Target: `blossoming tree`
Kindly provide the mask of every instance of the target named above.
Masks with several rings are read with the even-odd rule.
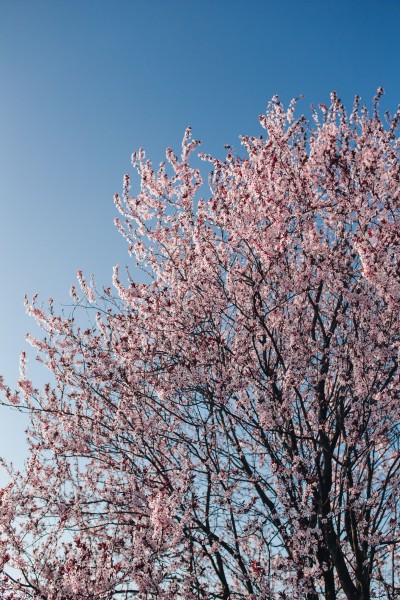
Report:
[[[330,107],[321,105],[310,120],[294,118],[294,101],[286,112],[276,97],[260,120],[266,137],[242,138],[246,156],[237,156],[231,149],[223,161],[200,155],[212,164],[210,199],[200,198],[201,175],[188,161],[198,144],[186,130],[180,160],[168,149],[166,162],[156,172],[142,151],[132,157],[141,179],[140,193],[132,197],[129,176],[125,176],[123,197],[114,196],[121,218],[116,223],[146,276],[144,284],[114,272],[115,293],[108,287],[100,293],[78,273],[81,291],[71,289],[76,308],[67,319],[33,301],[26,306],[46,332],[46,338],[31,340],[56,381],[40,392],[26,376],[23,356],[18,392],[3,387],[6,401],[30,412],[29,456],[24,473],[13,473],[10,483],[1,490],[1,588],[3,598],[58,600],[127,598],[152,599],[345,599],[394,598],[400,595],[399,565],[400,417],[399,357],[400,337],[400,176],[396,130],[399,115],[382,120],[378,113],[379,90],[372,116],[356,101],[350,116],[333,93]],[[81,328],[75,319],[79,306],[92,310],[93,319]]]

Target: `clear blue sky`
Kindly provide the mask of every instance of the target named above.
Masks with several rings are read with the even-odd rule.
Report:
[[[163,158],[166,145],[178,148],[186,125],[192,125],[195,137],[204,140],[203,151],[222,155],[224,143],[238,145],[238,134],[259,134],[258,116],[275,93],[285,102],[302,93],[304,111],[310,103],[328,102],[333,88],[349,107],[356,93],[368,103],[380,84],[386,89],[383,106],[393,111],[400,101],[400,68],[398,35],[400,24],[400,0],[311,0],[0,0],[0,192],[1,214],[0,259],[1,282],[0,309],[0,371],[12,386],[16,382],[20,350],[25,348],[24,334],[35,327],[24,314],[23,295],[38,292],[45,299],[52,295],[58,303],[67,303],[69,286],[76,281],[76,269],[95,274],[99,284],[110,282],[113,263],[129,263],[124,242],[113,226],[113,193],[121,191],[122,175],[130,168],[130,153],[142,145],[157,163]],[[0,453],[19,463],[23,455],[24,421],[0,409]],[[30,367],[36,381],[46,380],[46,374]]]

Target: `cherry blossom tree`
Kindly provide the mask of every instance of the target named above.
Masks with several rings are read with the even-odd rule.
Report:
[[[10,472],[10,483],[1,490],[1,588],[3,598],[58,600],[129,598],[150,599],[359,599],[400,597],[400,409],[399,364],[400,332],[400,175],[396,129],[400,114],[384,119],[378,114],[379,89],[371,115],[356,100],[350,116],[335,94],[309,118],[294,119],[295,101],[286,110],[275,97],[260,120],[265,136],[242,138],[244,157],[229,148],[225,161],[199,155],[211,164],[210,199],[201,198],[202,174],[188,162],[199,143],[186,131],[179,160],[169,148],[166,162],[155,171],[142,150],[132,157],[142,185],[132,196],[129,175],[125,175],[123,197],[114,196],[121,218],[115,223],[128,242],[133,264],[141,267],[146,277],[138,278],[135,270],[123,277],[115,267],[113,286],[100,292],[78,272],[80,289],[72,289],[74,308],[67,318],[33,299],[26,307],[45,332],[43,339],[29,338],[55,379],[40,392],[27,377],[23,355],[19,388],[15,393],[3,384],[4,402],[30,412],[29,456],[24,473]]]

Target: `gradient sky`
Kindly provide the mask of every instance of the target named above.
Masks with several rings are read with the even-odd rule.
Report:
[[[166,145],[178,151],[185,127],[191,124],[195,137],[203,140],[203,152],[224,156],[224,144],[239,145],[239,134],[260,135],[258,116],[275,93],[286,103],[299,94],[306,96],[298,109],[306,111],[310,103],[329,103],[329,92],[334,89],[349,108],[356,93],[368,104],[380,84],[387,91],[381,105],[393,112],[400,101],[400,68],[398,34],[400,23],[400,0],[311,0],[0,0],[0,193],[1,213],[0,260],[1,284],[0,307],[0,372],[13,387],[18,375],[19,353],[27,347],[23,337],[27,331],[36,331],[34,323],[24,315],[23,295],[38,292],[45,301],[51,295],[58,305],[69,303],[69,286],[76,281],[76,270],[81,267],[87,274],[94,273],[99,284],[109,284],[114,263],[128,264],[126,245],[113,226],[114,217],[113,194],[121,191],[122,176],[130,167],[130,154],[142,145],[156,164],[163,159]],[[24,419],[0,407],[0,454],[20,465],[24,455]],[[47,379],[46,372],[30,361],[30,372],[38,386]]]

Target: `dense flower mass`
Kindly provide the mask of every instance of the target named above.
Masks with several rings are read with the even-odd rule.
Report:
[[[142,184],[136,198],[131,195],[129,174],[125,176],[123,197],[114,196],[121,218],[115,222],[129,243],[130,252],[147,277],[139,279],[129,275],[125,283],[117,267],[114,273],[115,294],[108,287],[99,294],[81,272],[77,273],[83,296],[73,287],[72,294],[77,307],[68,319],[42,308],[35,299],[26,306],[46,332],[46,338],[31,340],[56,381],[39,392],[28,378],[22,358],[20,388],[15,394],[2,384],[7,401],[30,411],[30,452],[25,473],[13,473],[11,482],[1,490],[1,598],[57,600],[129,598],[148,599],[300,600],[394,598],[400,594],[400,398],[399,375],[400,321],[400,187],[398,115],[383,122],[378,113],[379,90],[371,116],[357,99],[350,117],[334,93],[329,107],[321,105],[310,120],[294,118],[294,102],[286,112],[276,97],[260,120],[266,136],[242,138],[244,157],[229,151],[225,160],[199,155],[212,164],[210,199],[200,198],[201,173],[189,165],[189,156],[199,145],[186,130],[180,160],[168,148],[167,163],[154,170],[142,151],[132,156]],[[80,306],[92,310],[93,320],[81,328],[74,319]]]

